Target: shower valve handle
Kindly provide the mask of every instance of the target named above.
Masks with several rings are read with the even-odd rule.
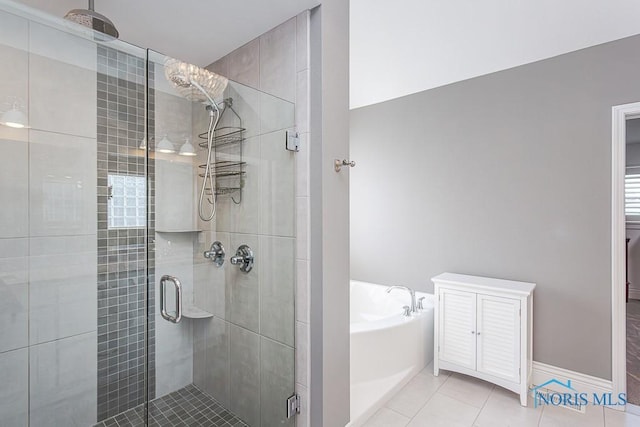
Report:
[[[236,255],[230,258],[230,263],[233,265],[238,265],[243,273],[248,273],[252,270],[254,262],[254,253],[248,245],[241,245],[236,252]]]
[[[225,250],[221,242],[215,241],[211,246],[209,250],[204,252],[204,257],[212,261],[217,267],[221,267],[224,263],[225,255],[226,255]]]

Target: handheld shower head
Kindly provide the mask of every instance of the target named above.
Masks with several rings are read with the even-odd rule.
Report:
[[[215,152],[214,135],[221,116],[221,112],[214,98],[222,96],[229,79],[199,67],[169,57],[165,62],[165,76],[182,96],[192,101],[202,102],[208,104],[206,108],[209,113],[209,125],[207,133],[207,161],[198,204],[198,214],[203,221],[211,221],[216,214],[216,185],[214,168],[212,164],[216,158]],[[205,194],[208,184],[213,196],[208,200],[211,205],[211,209],[205,213]]]
[[[215,104],[214,98],[218,97],[222,95],[228,83],[228,79],[222,76],[192,64],[186,63],[169,57],[165,62],[165,76],[182,96],[193,101]]]

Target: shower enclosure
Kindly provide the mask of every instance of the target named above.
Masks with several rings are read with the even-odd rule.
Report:
[[[0,426],[122,426],[126,425],[229,426],[294,426],[293,418],[287,417],[287,398],[294,394],[294,154],[286,149],[286,132],[294,126],[294,106],[289,102],[231,81],[215,99],[220,122],[212,136],[212,155],[207,151],[211,109],[199,101],[193,101],[165,76],[170,57],[117,40],[99,41],[88,29],[0,0],[0,291]],[[216,214],[210,222],[200,219],[198,202],[204,175],[209,176],[204,193],[205,211],[216,202]]]

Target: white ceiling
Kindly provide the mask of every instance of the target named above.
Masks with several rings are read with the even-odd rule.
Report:
[[[120,39],[142,47],[151,48],[162,53],[202,66],[207,65],[304,10],[309,9],[319,4],[319,0],[244,0],[238,1],[222,0],[95,0],[95,10],[113,21],[120,33]],[[87,9],[88,2],[84,0],[18,0],[22,3],[60,17],[64,16],[70,9]]]
[[[352,108],[373,104],[462,80],[528,63],[594,45],[640,33],[640,0],[396,0],[351,0],[350,64],[351,69],[350,100]],[[304,10],[316,6],[321,0],[96,0],[96,10],[112,20],[120,32],[122,40],[203,66],[208,64]],[[22,3],[57,16],[63,16],[69,9],[87,7],[86,0],[18,0]]]
[[[352,108],[376,103],[481,75],[505,69],[640,33],[640,1],[633,0],[351,0],[350,57],[351,76],[350,83]]]

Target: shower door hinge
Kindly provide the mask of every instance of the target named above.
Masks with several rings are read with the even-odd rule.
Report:
[[[287,419],[289,419],[300,413],[300,397],[298,394],[294,394],[287,399]]]
[[[286,150],[290,151],[297,152],[300,150],[300,140],[299,136],[297,132],[292,132],[286,131],[286,147],[285,145]]]

